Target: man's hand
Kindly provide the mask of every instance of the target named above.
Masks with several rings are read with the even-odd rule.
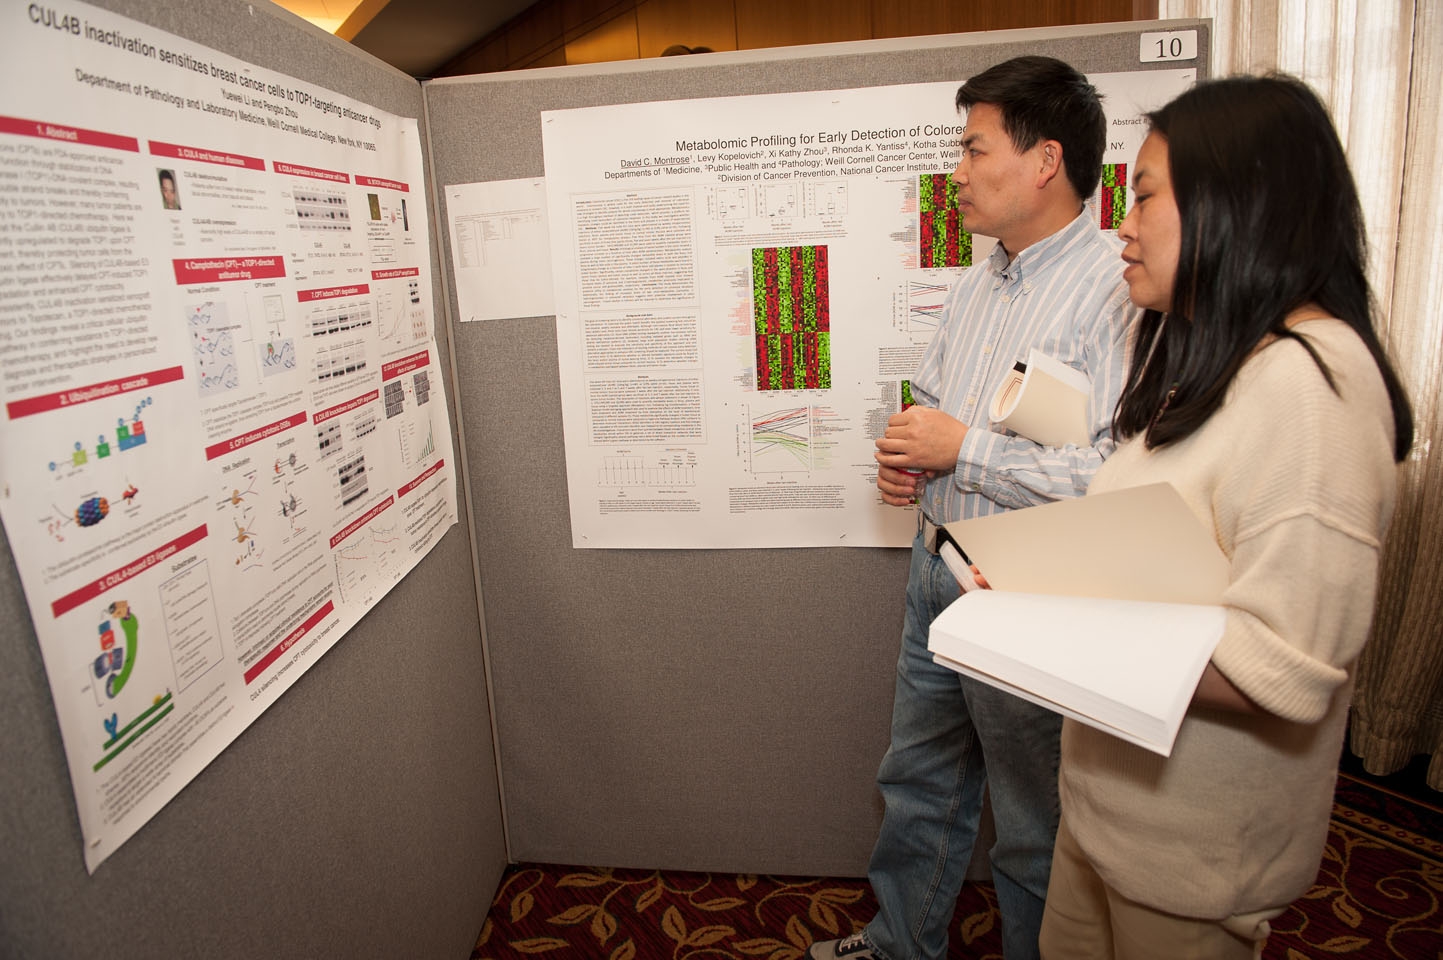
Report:
[[[905,506],[911,504],[921,494],[924,480],[936,474],[913,474],[881,465],[879,453],[879,462],[877,486],[884,502],[894,506]]]
[[[875,458],[880,465],[898,470],[905,468],[939,472],[952,471],[968,428],[957,419],[937,409],[923,406],[913,406],[890,417],[884,436],[876,441],[877,452]]]
[[[954,469],[958,453],[967,427],[956,419],[933,408],[913,406],[890,418],[885,435],[876,441],[877,452],[873,455],[879,464],[877,486],[884,502],[896,506],[909,505],[920,494],[923,481]],[[924,476],[915,471],[926,471]]]

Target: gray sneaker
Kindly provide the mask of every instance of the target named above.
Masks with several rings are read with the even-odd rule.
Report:
[[[809,949],[807,955],[808,960],[880,960],[863,939],[862,933],[858,932],[841,939],[814,943]]]

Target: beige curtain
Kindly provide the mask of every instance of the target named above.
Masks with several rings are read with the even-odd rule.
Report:
[[[1443,180],[1438,168],[1443,149],[1443,19],[1432,0],[1159,0],[1161,17],[1209,17],[1213,19],[1211,75],[1279,69],[1303,77],[1329,104],[1358,182],[1370,239],[1370,276],[1380,309],[1380,330],[1413,400],[1417,429],[1413,453],[1401,467],[1398,505],[1384,554],[1374,633],[1359,665],[1351,731],[1352,747],[1369,771],[1381,775],[1400,769],[1419,753],[1431,756],[1427,782],[1443,791],[1443,460],[1443,420],[1438,399],[1443,380]]]

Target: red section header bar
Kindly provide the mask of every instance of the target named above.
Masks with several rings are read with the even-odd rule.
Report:
[[[359,186],[365,186],[389,189],[401,192],[409,192],[409,185],[405,183],[391,180],[360,175],[355,175],[355,183]]]
[[[272,161],[272,168],[275,173],[343,183],[350,183],[350,177],[347,173],[276,161]]]
[[[227,153],[200,148],[154,141],[148,141],[151,155],[239,168],[265,171],[265,164],[262,159],[243,155]]]
[[[382,376],[383,382],[412,371],[427,366],[429,362],[429,351],[423,351],[413,355],[383,364],[382,369]]]
[[[200,259],[175,259],[172,263],[178,285],[190,285],[225,281],[269,279],[286,276],[284,258],[278,255],[260,257]]]
[[[376,281],[416,276],[419,276],[420,270],[416,267],[410,268],[395,268],[389,269],[373,270],[372,275],[372,280]]]
[[[399,488],[397,496],[402,497],[407,495],[422,484],[445,466],[445,460],[440,460],[421,474],[412,480],[404,484]]]
[[[333,602],[328,600],[325,604],[263,656],[244,673],[244,681],[247,685],[281,656],[333,611]]]
[[[69,611],[93,600],[105,592],[148,570],[176,553],[193,545],[207,536],[207,526],[203,524],[136,560],[52,602],[52,615],[58,618]]]
[[[140,153],[139,139],[97,131],[44,122],[4,116],[0,116],[0,133],[43,138],[82,145],[103,147]]]
[[[388,496],[385,500],[379,503],[365,514],[346,526],[345,528],[330,539],[330,547],[333,549],[352,534],[386,510],[393,506],[395,501],[394,497]]]
[[[352,411],[378,399],[380,392],[374,390],[345,402],[318,412],[313,417],[313,423],[318,425],[330,419]]]
[[[302,303],[352,296],[368,294],[370,287],[366,284],[356,284],[347,286],[328,288],[320,288],[308,290],[301,290],[297,292],[298,301]]]
[[[24,416],[46,412],[61,408],[181,380],[184,376],[183,367],[177,366],[155,371],[98,383],[7,403],[7,412],[9,419],[14,420]]]
[[[286,418],[210,446],[206,447],[206,460],[210,461],[261,440],[268,438],[292,428],[307,423],[307,414],[304,410]]]

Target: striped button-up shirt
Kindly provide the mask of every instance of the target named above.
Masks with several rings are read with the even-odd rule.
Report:
[[[1009,264],[999,244],[988,261],[966,270],[953,285],[944,306],[944,318],[911,383],[914,401],[950,413],[969,427],[953,471],[926,483],[920,506],[932,521],[944,523],[1083,494],[1101,462],[1112,450],[1111,422],[1125,374],[1125,355],[1130,329],[1140,312],[1128,302],[1118,239],[1098,229],[1086,208],[1070,225],[1021,251]],[[988,422],[991,399],[1018,360],[1025,362],[1033,347],[1085,373],[1092,383],[1088,412],[1091,446],[1044,447]]]

